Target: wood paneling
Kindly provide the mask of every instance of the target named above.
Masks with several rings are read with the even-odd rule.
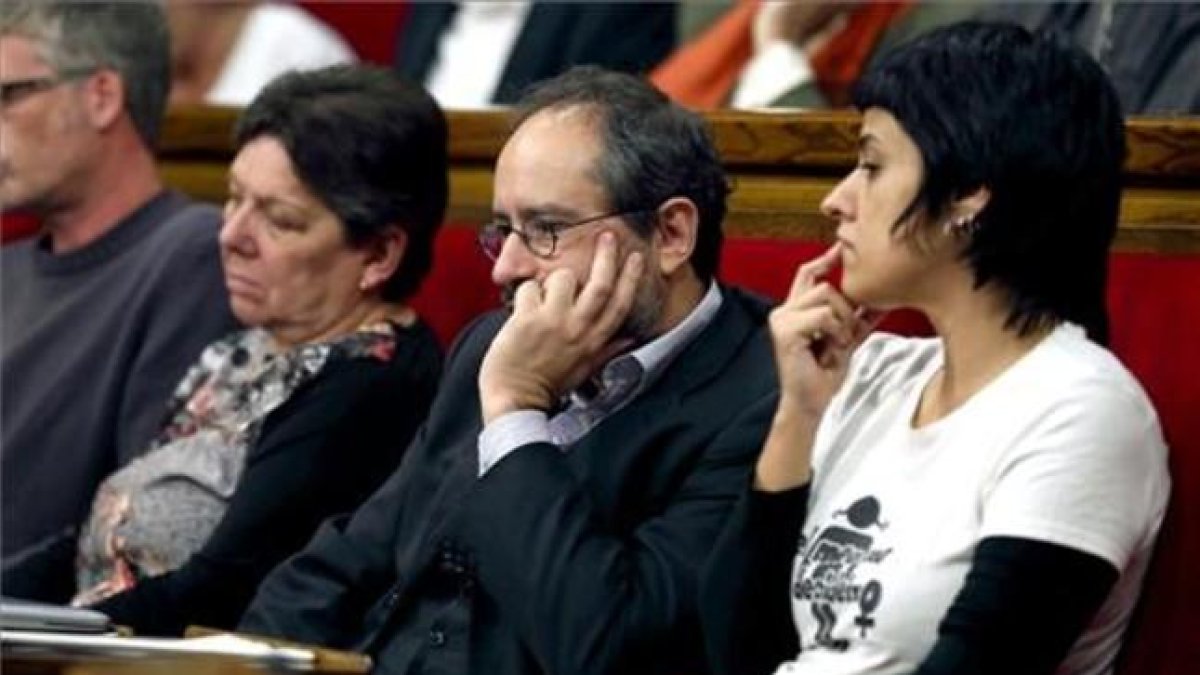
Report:
[[[832,233],[829,222],[819,213],[819,203],[839,177],[854,164],[858,116],[847,112],[803,112],[759,113],[719,111],[707,115],[734,185],[726,227],[729,235],[747,237],[825,239]],[[1128,152],[1118,250],[1173,253],[1200,253],[1200,120],[1187,118],[1131,119],[1127,125]],[[167,182],[201,198],[218,202],[224,198],[225,168],[232,155],[232,132],[238,110],[202,107],[173,108],[166,119],[160,153]],[[450,221],[479,223],[490,215],[492,166],[509,128],[504,112],[449,112],[452,163]]]

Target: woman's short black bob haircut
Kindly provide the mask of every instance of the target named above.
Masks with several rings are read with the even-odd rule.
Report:
[[[1011,24],[966,22],[937,29],[885,55],[857,84],[853,101],[858,109],[879,108],[892,114],[921,151],[925,173],[920,191],[895,228],[911,237],[919,222],[928,228],[939,224],[953,201],[985,186],[992,197],[979,214],[964,253],[979,286],[993,282],[1008,293],[1011,302],[1007,325],[1024,334],[1063,319],[1083,326],[1094,341],[1107,343],[1108,324],[1105,300],[1108,252],[1116,231],[1125,148],[1122,112],[1116,92],[1102,69],[1087,53],[1058,36],[1035,34]]]
[[[401,265],[382,288],[382,297],[390,302],[405,299],[417,289],[432,265],[434,237],[444,217],[448,195],[447,123],[439,106],[422,87],[386,69],[358,65],[289,72],[272,81],[248,106],[235,128],[235,144],[238,150],[257,137],[274,137],[283,145],[301,182],[342,221],[349,245],[363,246],[392,226],[398,226],[406,232],[407,242]]]

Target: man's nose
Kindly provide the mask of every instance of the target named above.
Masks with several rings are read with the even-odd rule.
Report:
[[[501,286],[536,276],[537,260],[520,239],[520,235],[510,232],[502,244],[498,255],[493,263],[492,272],[492,280],[497,286]]]

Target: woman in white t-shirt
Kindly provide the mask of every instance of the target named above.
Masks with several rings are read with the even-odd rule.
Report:
[[[1116,229],[1124,145],[1123,120],[1115,92],[1099,66],[1080,49],[1014,26],[965,23],[934,31],[883,58],[858,85],[854,101],[863,114],[858,166],[827,196],[822,209],[838,223],[837,244],[798,270],[790,295],[770,318],[781,384],[779,407],[749,488],[706,567],[701,593],[702,616],[714,669],[722,673],[793,673],[797,675],[1110,673],[1140,587],[1169,494],[1165,446],[1155,412],[1139,384],[1105,347],[1107,324],[1104,301],[1108,251]],[[921,310],[937,332],[931,340],[868,334],[880,312],[901,307]],[[841,267],[840,290],[826,279]]]

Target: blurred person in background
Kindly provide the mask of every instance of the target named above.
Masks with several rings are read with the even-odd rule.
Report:
[[[168,28],[162,8],[157,2],[44,2],[10,0],[0,4],[0,205],[32,215],[41,225],[39,236],[0,249],[0,464],[3,524],[4,594],[63,602],[71,596],[74,528],[82,521],[99,480],[144,450],[159,429],[170,391],[207,343],[235,328],[222,278],[217,237],[220,211],[164,188],[153,157],[170,84]],[[17,581],[6,573],[10,562],[33,555],[55,562],[39,566],[42,574]]]
[[[285,1],[259,0],[166,0],[166,9],[172,37],[172,86],[169,103],[201,103],[244,107],[271,79],[290,70],[306,70],[358,61],[355,52],[337,32],[302,8]]]
[[[424,83],[445,108],[474,108],[513,103],[530,83],[557,75],[574,65],[596,65],[619,71],[644,74],[666,57],[676,44],[675,3],[593,2],[539,2],[506,0],[482,2],[413,2],[397,38],[395,65],[399,71]]]
[[[1192,114],[1200,112],[1200,67],[1200,6],[1193,2],[998,2],[980,0],[738,0],[724,3],[683,3],[680,7],[681,46],[653,71],[653,81],[678,101],[697,108],[733,107],[740,108],[784,107],[821,108],[847,106],[852,85],[869,65],[892,49],[936,27],[969,18],[1018,22],[1031,30],[1061,32],[1094,57],[1111,77],[1127,114]]]
[[[776,107],[824,108],[847,106],[851,86],[871,61],[895,45],[932,28],[974,15],[985,0],[764,0],[731,0],[709,3],[683,3],[680,7],[680,30],[684,43],[652,73],[652,80],[680,102],[698,108],[753,108]]]
[[[1127,115],[1200,114],[1200,4],[1186,0],[1170,2],[1119,2],[1115,0],[1096,0],[1092,2],[998,3],[984,11],[983,18],[1015,21],[1032,30],[1057,32],[1066,35],[1098,61],[1112,80]]]

